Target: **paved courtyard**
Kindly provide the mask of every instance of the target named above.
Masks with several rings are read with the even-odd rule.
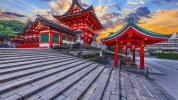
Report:
[[[166,90],[174,97],[178,100],[178,60],[163,59],[155,58],[151,58],[147,57],[146,56],[145,61],[146,66],[148,66],[152,67],[157,70],[163,73],[165,75],[160,75],[152,74],[151,77],[153,77],[155,80],[157,82]],[[137,61],[139,61],[139,57],[137,57]]]

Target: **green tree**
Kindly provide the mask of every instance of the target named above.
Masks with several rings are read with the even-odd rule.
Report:
[[[15,35],[11,28],[7,27],[5,31],[5,35],[8,37],[15,36]]]
[[[0,25],[0,38],[3,38],[5,33],[5,29],[3,25]]]
[[[3,25],[0,25],[0,38],[2,38],[6,40],[10,37],[12,36],[16,36],[15,35],[11,28],[7,27],[6,29]]]
[[[14,32],[19,32],[23,31],[24,27],[25,29],[25,24],[19,21],[15,20],[0,20],[0,25],[3,25],[6,29],[7,27],[12,28],[10,29]]]
[[[5,30],[4,29],[3,25],[0,25],[0,34],[1,32],[1,31]]]

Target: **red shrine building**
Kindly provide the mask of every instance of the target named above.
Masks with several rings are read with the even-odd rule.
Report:
[[[81,38],[83,39],[83,43],[87,45],[90,45],[94,39],[94,35],[96,34],[96,31],[101,30],[103,28],[94,11],[93,6],[91,6],[86,9],[85,9],[82,7],[80,5],[77,1],[78,0],[73,0],[71,7],[69,8],[67,12],[60,16],[53,15],[54,19],[55,18],[65,25],[70,27],[73,30],[81,29],[83,33]]]
[[[12,41],[16,43],[16,48],[50,48],[54,46],[55,45],[59,45],[65,43],[75,43],[78,38],[76,35],[77,35],[77,30],[81,29],[80,30],[82,31],[81,35],[81,39],[82,39],[84,44],[86,45],[90,45],[94,39],[94,35],[96,34],[96,31],[100,30],[103,28],[96,15],[94,11],[93,6],[91,6],[85,9],[76,1],[78,0],[73,0],[72,3],[71,7],[69,8],[67,12],[60,16],[56,15],[53,15],[54,18],[58,20],[59,21],[53,21],[45,18],[39,15],[37,15],[37,17],[34,22],[28,22],[26,27],[23,32],[17,34],[17,37]]]
[[[77,36],[76,36],[74,31],[69,28],[49,20],[39,15],[38,14],[36,20],[32,23],[29,22],[26,27],[24,31],[21,33],[16,34],[18,35],[17,38],[14,39],[14,42],[16,42],[16,48],[45,48],[54,47],[52,46],[62,44],[68,42],[74,43],[77,39]]]
[[[144,69],[144,48],[147,44],[148,45],[164,41],[167,41],[168,38],[172,36],[170,35],[165,35],[149,31],[139,26],[134,23],[133,18],[129,18],[128,23],[127,25],[120,30],[113,34],[103,39],[102,38],[102,42],[108,46],[115,46],[115,59],[114,57],[115,62],[114,63],[116,67],[118,67],[119,55],[118,57],[119,51],[119,49],[122,49],[122,52],[129,52],[127,51],[130,47],[132,50],[132,58],[135,63],[136,58],[135,60],[135,53],[137,48],[140,49],[140,68],[143,69]]]

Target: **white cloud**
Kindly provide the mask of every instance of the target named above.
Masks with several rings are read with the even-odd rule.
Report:
[[[38,14],[46,14],[50,13],[50,9],[34,9],[33,11]]]
[[[60,9],[62,11],[67,11],[65,10],[69,9],[69,7],[70,7],[72,2],[70,1],[72,0],[56,0],[58,1],[54,1],[50,2],[50,7],[57,10]]]
[[[134,5],[138,4],[138,2],[130,1],[128,1],[128,5]]]
[[[127,4],[130,5],[136,5],[141,4],[145,4],[144,0],[128,0]]]

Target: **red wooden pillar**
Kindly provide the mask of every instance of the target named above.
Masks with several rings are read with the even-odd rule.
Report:
[[[49,37],[50,35],[50,42],[49,40],[50,46],[51,49],[53,45],[53,40],[52,31],[50,31],[49,35],[50,33]]]
[[[31,38],[33,46],[34,44],[34,37],[33,39],[34,34],[33,36],[34,33],[32,33],[32,37]]]
[[[66,41],[68,41],[68,35],[66,35]]]
[[[62,44],[62,33],[60,33],[60,44]]]
[[[41,40],[40,32],[37,32],[37,42],[38,48],[40,48],[40,44]]]
[[[37,47],[37,33],[35,33],[35,47]]]
[[[26,44],[28,44],[28,35],[27,34],[25,35],[24,36],[26,40]]]
[[[135,53],[136,51],[134,47],[133,52],[133,62],[137,61],[135,59],[136,54],[135,56]]]
[[[141,46],[140,49],[140,69],[144,69],[144,46]]]
[[[115,59],[114,64],[115,65],[113,66],[118,67],[118,63],[119,57],[118,55],[119,51],[118,52],[119,48],[118,43],[116,43],[115,46],[115,56],[114,61]]]
[[[29,42],[30,38],[28,33],[28,44],[30,44],[30,40]]]
[[[72,36],[72,42],[74,42],[74,38]]]
[[[27,44],[27,40],[26,35],[22,36],[24,37],[24,44],[26,45]]]
[[[86,36],[84,32],[83,44],[85,45],[86,43]]]

